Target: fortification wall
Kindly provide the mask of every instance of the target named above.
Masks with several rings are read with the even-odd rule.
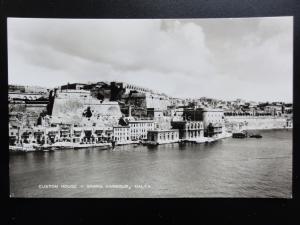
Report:
[[[124,95],[123,99],[125,103],[129,104],[146,109],[149,108],[153,108],[162,110],[166,110],[168,106],[172,105],[171,104],[171,101],[163,96],[154,94],[146,93],[133,93],[132,95],[128,95],[125,97]]]
[[[227,128],[230,128],[234,130],[237,129],[279,129],[287,127],[287,123],[286,118],[278,117],[225,117],[226,125]]]
[[[98,100],[94,98],[90,98],[86,99],[78,97],[78,98],[59,97],[54,99],[52,114],[52,121],[50,122],[57,123],[77,123],[82,124],[91,123],[95,123],[98,125],[104,125],[113,124],[117,123],[119,118],[122,116],[120,108],[117,102],[104,102],[102,103]],[[87,109],[89,106],[92,114],[91,118],[86,118],[83,114]]]

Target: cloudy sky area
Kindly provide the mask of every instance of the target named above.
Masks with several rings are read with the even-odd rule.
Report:
[[[8,18],[8,74],[9,84],[34,85],[43,86],[52,88],[70,82],[123,81],[163,92],[174,97],[209,97],[230,100],[238,98],[257,101],[292,101],[293,71],[293,17],[287,17],[267,18],[206,19],[163,20],[129,19],[120,20],[88,19],[36,19]]]

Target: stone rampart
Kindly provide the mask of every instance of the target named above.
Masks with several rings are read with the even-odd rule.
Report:
[[[228,128],[239,129],[276,129],[286,128],[287,126],[287,122],[286,118],[280,117],[274,117],[266,116],[258,117],[244,116],[246,117],[240,116],[234,116],[230,117],[225,117],[225,121],[226,125]]]
[[[103,126],[103,120],[109,123],[115,123],[122,115],[119,106],[117,102],[102,102],[99,100],[90,96],[84,97],[76,96],[78,97],[69,96],[71,93],[68,95],[60,96],[54,99],[52,114],[52,122],[57,123],[78,123],[80,124],[86,121],[86,117],[83,115],[89,106],[92,116],[88,119],[91,123],[102,124]]]

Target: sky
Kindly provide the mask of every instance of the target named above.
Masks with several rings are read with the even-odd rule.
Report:
[[[187,98],[207,97],[228,100],[233,100],[239,98],[252,101],[279,101],[292,102],[293,90],[293,17],[257,17],[259,18],[193,19],[49,19],[25,18],[8,18],[8,76],[9,84],[34,85],[52,88],[63,84],[77,82],[122,81],[159,91],[174,97]]]

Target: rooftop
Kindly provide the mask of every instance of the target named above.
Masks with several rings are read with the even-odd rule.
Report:
[[[180,130],[176,129],[168,129],[170,130],[166,129],[162,129],[160,130],[149,130],[148,132],[158,133],[161,132],[176,132]]]

